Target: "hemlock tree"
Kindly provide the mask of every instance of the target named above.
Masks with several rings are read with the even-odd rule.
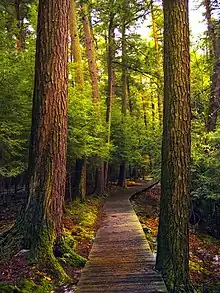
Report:
[[[79,34],[78,29],[78,21],[77,8],[77,4],[75,0],[71,0],[70,3],[69,25],[70,29],[71,43],[71,57],[73,58],[75,65],[75,85],[77,89],[82,95],[85,88],[84,76],[83,67],[83,63],[81,51]],[[84,201],[86,196],[86,180],[87,168],[87,164],[86,155],[81,158],[76,158],[75,169],[74,195],[82,201]],[[70,175],[69,179],[71,183],[71,176],[72,172],[70,170]]]
[[[98,70],[96,56],[95,47],[92,29],[89,19],[89,8],[87,4],[86,3],[82,3],[81,7],[82,15],[82,19],[84,31],[84,36],[86,52],[91,82],[92,92],[92,100],[94,105],[94,109],[100,121],[101,116],[100,107],[100,100],[99,79]],[[104,160],[101,158],[99,158],[99,162],[97,166],[96,175],[96,182],[95,193],[99,194],[103,194],[104,192],[105,187],[104,170]],[[102,134],[100,134],[100,139],[102,136]]]
[[[67,64],[68,16],[69,0],[39,0],[39,6],[36,51],[35,80],[33,101],[31,137],[30,141],[28,175],[29,173],[28,195],[23,212],[12,228],[0,237],[0,248],[4,254],[7,249],[11,249],[10,254],[15,253],[22,248],[29,249],[33,258],[37,261],[49,262],[62,280],[68,277],[57,261],[53,253],[54,245],[62,240],[62,221],[66,171],[66,152],[67,130],[67,87],[68,83]]]
[[[190,73],[189,40],[188,0],[164,0],[163,4],[164,8],[164,107],[162,155],[162,176],[161,180],[162,188],[161,206],[158,239],[158,250],[156,268],[161,272],[167,286],[169,292],[193,292],[190,284],[188,263],[189,259],[188,236],[189,206],[189,180],[190,158],[190,147],[191,143],[190,128],[191,113],[190,104]]]
[[[207,132],[214,131],[216,130],[216,126],[218,118],[219,107],[220,101],[220,25],[219,20],[212,19],[212,13],[213,9],[216,4],[209,0],[204,0],[204,4],[206,12],[205,14],[208,26],[208,34],[210,41],[210,56],[213,62],[213,70],[211,78],[211,91],[209,100],[209,104],[206,127]]]

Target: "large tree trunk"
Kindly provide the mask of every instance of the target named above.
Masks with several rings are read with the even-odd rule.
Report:
[[[164,35],[164,111],[163,127],[164,125],[162,152],[162,171],[161,186],[162,190],[160,212],[160,217],[158,239],[158,252],[157,256],[156,269],[162,273],[169,292],[193,292],[190,285],[188,264],[189,258],[188,235],[189,207],[189,182],[190,160],[190,147],[191,143],[190,130],[191,111],[190,106],[190,72],[189,49],[188,0],[164,0],[164,18],[165,22]]]
[[[68,82],[67,67],[67,38],[68,0],[54,0],[50,1],[40,1],[39,6],[38,29],[38,35],[36,49],[35,82],[32,115],[32,125],[29,155],[29,176],[28,199],[25,216],[26,222],[26,239],[29,245],[37,245],[45,240],[46,234],[52,245],[56,237],[62,236],[62,226],[63,202],[65,191],[66,163],[67,120],[67,86]],[[43,232],[43,238],[39,237]]]
[[[39,6],[36,51],[35,80],[33,101],[31,139],[30,140],[28,174],[29,176],[28,191],[28,196],[26,201],[26,205],[20,218],[16,223],[14,227],[9,231],[1,244],[4,244],[11,240],[13,248],[18,249],[22,248],[30,249],[34,258],[38,260],[45,261],[55,264],[61,274],[61,279],[67,276],[57,263],[53,254],[53,247],[56,241],[61,238],[63,230],[62,224],[63,206],[65,193],[66,171],[66,152],[67,130],[67,87],[68,83],[67,64],[67,54],[68,28],[67,24],[68,16],[69,0],[53,0],[47,1],[39,0]]]
[[[68,82],[67,67],[67,43],[68,33],[67,29],[68,9],[69,0],[39,1],[38,34],[36,49],[35,82],[33,104],[31,137],[29,153],[29,175],[28,200],[26,208],[25,218],[28,218],[25,238],[29,244],[38,245],[38,242],[45,241],[38,236],[44,231],[44,238],[48,233],[48,239],[53,243],[57,236],[62,236],[62,220],[63,202],[65,191],[66,163],[67,120],[67,86]]]
[[[214,25],[212,18],[212,5],[210,0],[205,0],[204,3],[206,11],[206,16],[208,27],[208,32],[211,43],[210,48],[210,54],[214,62],[213,69],[213,71],[211,79],[211,91],[210,95],[208,111],[206,127],[207,132],[214,131],[215,131],[217,122],[218,114],[220,107],[220,26]]]

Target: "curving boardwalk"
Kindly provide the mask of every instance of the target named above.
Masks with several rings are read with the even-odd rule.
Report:
[[[154,259],[148,243],[139,221],[130,203],[129,198],[136,192],[146,187],[146,185],[138,186],[112,194],[108,197],[104,206],[104,211],[105,217],[101,227],[98,231],[87,263],[82,273],[76,292],[79,293],[117,293],[124,293],[128,292],[133,293],[146,293],[167,292],[167,291],[160,275],[153,270],[154,264]]]

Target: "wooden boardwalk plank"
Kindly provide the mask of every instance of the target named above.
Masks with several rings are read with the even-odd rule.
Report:
[[[105,216],[101,227],[98,231],[92,248],[90,253],[88,262],[83,270],[76,292],[79,293],[131,293],[146,293],[167,292],[165,285],[161,277],[154,269],[155,261],[138,218],[135,213],[129,200],[132,194],[146,187],[147,186],[139,186],[111,194],[107,199],[104,208],[104,212]]]

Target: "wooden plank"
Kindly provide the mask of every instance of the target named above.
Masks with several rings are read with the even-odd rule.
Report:
[[[98,231],[86,265],[83,271],[77,288],[76,293],[140,293],[146,293],[167,292],[165,285],[160,275],[154,270],[155,260],[151,251],[140,223],[133,209],[129,199],[133,194],[138,192],[142,189],[146,189],[148,187],[146,186],[133,187],[126,190],[119,190],[121,192],[113,193],[108,197],[104,206],[104,212],[105,216],[101,227]]]

